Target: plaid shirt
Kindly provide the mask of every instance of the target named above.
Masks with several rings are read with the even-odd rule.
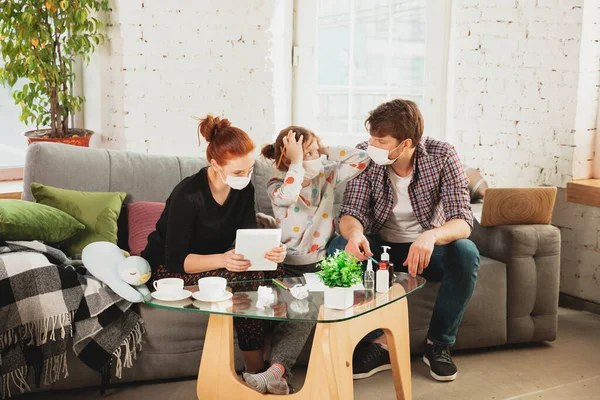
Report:
[[[413,177],[408,189],[411,204],[417,220],[425,231],[441,226],[447,221],[461,219],[467,222],[473,228],[473,216],[470,206],[470,197],[468,187],[468,179],[462,167],[458,154],[452,145],[424,136],[416,148]],[[348,183],[344,195],[343,204],[340,209],[340,217],[347,215],[355,217],[363,226],[367,235],[377,234],[392,213],[394,205],[392,187],[387,166],[379,166],[372,161],[363,173]],[[368,142],[363,142],[356,147],[363,150],[368,148]]]

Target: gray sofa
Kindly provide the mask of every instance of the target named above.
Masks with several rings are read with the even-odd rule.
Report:
[[[543,225],[525,226],[483,227],[476,225],[471,238],[477,245],[481,253],[481,267],[475,293],[467,309],[458,334],[456,349],[478,348],[515,343],[550,341],[556,338],[559,285],[560,233],[556,227]],[[33,200],[28,186],[33,182],[69,189],[88,191],[127,191],[126,202],[147,201],[164,202],[175,185],[185,177],[195,173],[207,163],[205,159],[149,155],[117,151],[79,148],[70,146],[40,143],[30,146],[26,158],[23,200]],[[187,377],[193,377],[197,374],[208,316],[203,314],[154,308],[141,304],[138,309],[146,324],[144,347],[132,369],[125,369],[122,382]],[[434,301],[439,287],[439,283],[428,283],[424,288],[409,297],[411,352],[418,353],[422,350]],[[57,389],[99,385],[99,376],[70,354],[69,365],[70,376],[52,386]],[[256,211],[272,214],[271,203],[265,190],[270,166],[264,160],[258,159],[253,177],[256,193]]]

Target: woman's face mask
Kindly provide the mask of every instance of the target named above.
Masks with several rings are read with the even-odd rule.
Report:
[[[246,177],[233,176],[225,174],[224,170],[221,168],[220,173],[222,182],[227,185],[236,190],[241,190],[248,186],[251,180],[252,172]]]
[[[250,184],[253,171],[254,159],[253,154],[249,154],[248,156],[231,161],[226,166],[238,175],[242,175],[241,171],[246,171],[247,176],[228,175],[224,168],[220,166],[213,160],[211,164],[219,176],[223,183],[235,190],[241,190],[245,188]]]

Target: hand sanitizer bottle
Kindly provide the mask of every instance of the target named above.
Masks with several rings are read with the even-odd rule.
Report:
[[[388,276],[389,280],[388,281],[390,286],[394,284],[395,279],[394,270],[394,265],[390,260],[390,254],[386,251],[391,250],[391,246],[382,246],[383,252],[381,256],[381,262],[385,262],[386,266],[386,270],[388,271]]]
[[[389,273],[387,269],[387,263],[382,260],[379,265],[379,269],[376,274],[376,291],[381,293],[382,292],[387,292],[389,289]]]
[[[372,261],[370,258],[368,261],[367,268],[364,274],[364,283],[365,290],[371,291],[374,290],[374,277],[375,279],[374,273],[375,275],[373,268]]]

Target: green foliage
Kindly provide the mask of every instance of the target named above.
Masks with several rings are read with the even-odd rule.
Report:
[[[362,269],[357,258],[343,251],[337,250],[335,254],[326,258],[316,266],[322,270],[316,273],[326,286],[331,288],[336,287],[350,287],[355,284],[361,282],[363,273]]]
[[[108,11],[108,0],[1,0],[0,15],[0,52],[5,64],[0,70],[0,84],[14,86],[18,79],[25,78],[29,80],[21,90],[13,90],[12,94],[16,104],[20,105],[22,110],[21,121],[41,127],[51,127],[51,137],[63,137],[67,135],[69,115],[80,110],[85,97],[71,95],[70,86],[74,80],[73,61],[78,57],[89,63],[89,56],[104,39],[101,32],[102,23],[91,15],[98,11]]]

